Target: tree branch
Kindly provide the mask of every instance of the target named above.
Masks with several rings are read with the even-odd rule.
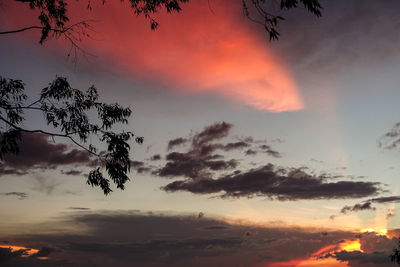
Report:
[[[83,149],[89,153],[99,158],[100,158],[104,157],[99,154],[95,153],[79,143],[74,138],[70,136],[70,134],[74,134],[76,133],[63,134],[53,133],[41,130],[30,130],[22,128],[12,123],[0,116],[0,120],[1,120],[13,128],[22,132],[33,133],[40,133],[51,136],[54,136],[66,138],[72,141],[74,144]]]
[[[15,30],[7,31],[0,32],[0,34],[8,34],[17,33],[32,29],[42,29],[45,27],[37,26],[29,26],[31,27],[27,27]]]

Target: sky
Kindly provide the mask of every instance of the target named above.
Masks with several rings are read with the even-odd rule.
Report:
[[[388,256],[398,243],[400,231],[399,207],[400,111],[398,107],[400,76],[398,1],[348,0],[322,1],[322,17],[314,16],[302,8],[282,12],[277,4],[267,7],[286,18],[279,23],[280,40],[270,42],[264,28],[244,17],[241,1],[216,0],[204,1],[189,0],[179,13],[158,12],[154,15],[160,26],[152,32],[147,19],[133,14],[127,2],[108,1],[103,5],[95,2],[89,11],[86,1],[68,1],[71,23],[86,19],[90,20],[89,36],[78,43],[85,52],[71,53],[68,41],[51,39],[39,45],[40,32],[33,30],[15,34],[0,35],[0,77],[23,80],[28,97],[35,100],[42,89],[58,76],[66,77],[73,87],[83,90],[95,85],[103,101],[132,107],[133,113],[127,125],[118,125],[114,131],[128,130],[145,139],[143,144],[131,144],[132,171],[125,190],[114,189],[110,196],[86,184],[87,175],[93,166],[93,160],[87,153],[62,138],[51,139],[39,133],[23,135],[18,156],[5,156],[0,165],[0,266],[210,266],[394,266]],[[0,32],[37,24],[37,14],[23,3],[7,0],[0,4]],[[40,113],[28,112],[22,124],[27,129],[49,129]]]

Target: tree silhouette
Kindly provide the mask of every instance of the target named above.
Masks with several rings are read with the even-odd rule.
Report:
[[[0,142],[0,158],[3,159],[5,154],[10,153],[17,154],[19,150],[19,143],[23,133],[41,133],[53,137],[61,137],[69,140],[82,149],[90,153],[93,162],[105,168],[109,176],[119,189],[123,190],[126,183],[129,179],[127,175],[130,169],[129,146],[128,141],[133,137],[137,143],[142,143],[144,138],[136,136],[131,132],[116,133],[110,130],[114,124],[119,123],[126,124],[131,113],[130,108],[125,108],[116,103],[110,104],[99,102],[96,88],[92,86],[85,92],[72,88],[64,77],[58,77],[42,90],[39,98],[28,103],[28,97],[24,93],[25,85],[19,80],[5,79],[0,76],[0,120],[3,124]],[[39,129],[28,129],[21,126],[24,119],[23,115],[25,111],[42,113],[47,123],[54,128],[55,132]],[[99,186],[107,196],[111,191],[110,180],[104,177],[99,166],[89,173],[87,183],[92,186]],[[97,136],[100,141],[106,144],[106,151],[101,151],[92,144],[85,146],[90,136]],[[93,111],[97,113],[99,123],[94,123],[88,114]]]

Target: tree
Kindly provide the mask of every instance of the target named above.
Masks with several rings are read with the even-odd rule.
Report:
[[[19,150],[19,141],[22,137],[22,133],[41,133],[53,137],[60,137],[68,139],[76,145],[91,154],[100,166],[91,171],[86,182],[92,186],[100,187],[106,195],[112,191],[110,187],[110,178],[121,191],[129,179],[127,175],[130,170],[129,145],[128,143],[133,137],[137,143],[142,143],[144,139],[130,132],[114,133],[110,128],[117,123],[127,123],[132,111],[117,104],[109,104],[98,102],[98,94],[94,85],[84,92],[70,86],[66,78],[58,77],[43,89],[38,99],[29,103],[25,92],[25,84],[19,80],[7,79],[0,76],[0,120],[5,126],[0,131],[0,160],[8,153],[18,154]],[[71,52],[76,56],[78,52],[84,52],[80,47],[79,43],[86,37],[90,37],[90,21],[82,21],[70,24],[67,0],[14,0],[29,5],[30,9],[38,11],[38,20],[40,24],[12,30],[1,31],[0,35],[20,33],[29,30],[41,30],[40,44],[51,38],[57,39],[63,37],[71,46]],[[277,29],[278,23],[283,17],[268,12],[268,4],[272,0],[241,0],[244,13],[250,20],[262,25],[269,34],[270,40],[276,40],[279,36]],[[134,14],[143,16],[149,20],[151,29],[155,30],[159,25],[153,15],[164,8],[168,13],[182,11],[181,4],[188,2],[190,0],[129,0],[130,6]],[[56,132],[48,131],[41,129],[28,129],[20,126],[24,119],[24,112],[32,112],[37,111],[43,113],[46,123],[54,128]],[[315,16],[320,16],[322,7],[317,0],[280,0],[280,10],[288,10],[299,7],[300,4]],[[97,136],[100,141],[106,144],[106,151],[101,151],[91,144],[87,145],[88,138],[93,135]],[[91,122],[89,112],[96,111],[100,124]],[[106,169],[109,179],[102,174],[102,166]],[[87,9],[92,10],[91,0],[87,0]],[[107,0],[102,0],[103,6]]]
[[[131,132],[116,133],[110,130],[115,123],[127,124],[132,109],[123,107],[118,104],[107,104],[98,101],[98,94],[96,89],[93,85],[84,92],[72,88],[64,77],[58,77],[42,90],[39,98],[28,103],[27,96],[24,92],[25,86],[23,82],[19,80],[7,79],[0,77],[0,120],[3,124],[0,142],[0,158],[3,159],[4,155],[8,153],[18,154],[20,141],[23,133],[40,133],[55,137],[60,137],[68,139],[82,149],[87,151],[93,157],[93,161],[105,168],[109,176],[119,189],[124,190],[126,181],[130,180],[127,175],[130,169],[129,145],[128,141],[133,137],[137,143],[142,143],[144,138],[136,136]],[[28,129],[20,126],[24,119],[23,114],[27,111],[37,111],[42,113],[48,125],[52,126],[56,131],[52,132],[41,129]],[[110,180],[104,177],[100,167],[97,167],[89,173],[87,183],[92,186],[99,186],[107,196],[111,191]],[[92,144],[85,146],[90,135],[96,135],[107,147],[105,151],[101,151]],[[97,114],[100,123],[93,123],[88,114],[94,110]]]

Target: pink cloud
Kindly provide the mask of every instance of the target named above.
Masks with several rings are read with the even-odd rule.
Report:
[[[77,3],[71,2],[71,13],[98,18],[101,22],[94,24],[101,40],[84,40],[84,47],[98,56],[103,65],[117,69],[135,79],[145,79],[160,83],[171,89],[192,93],[212,92],[237,102],[246,104],[260,110],[267,110],[273,112],[292,111],[304,108],[299,91],[290,73],[278,57],[270,51],[268,41],[250,28],[258,26],[250,23],[242,14],[242,8],[239,1],[233,3],[229,1],[211,1],[212,11],[206,1],[192,1],[184,5],[181,14],[167,14],[161,12],[154,15],[161,26],[155,31],[151,31],[147,20],[134,16],[127,2],[121,4],[119,1],[107,1],[105,6],[95,6],[90,14],[86,9],[84,1]]]

